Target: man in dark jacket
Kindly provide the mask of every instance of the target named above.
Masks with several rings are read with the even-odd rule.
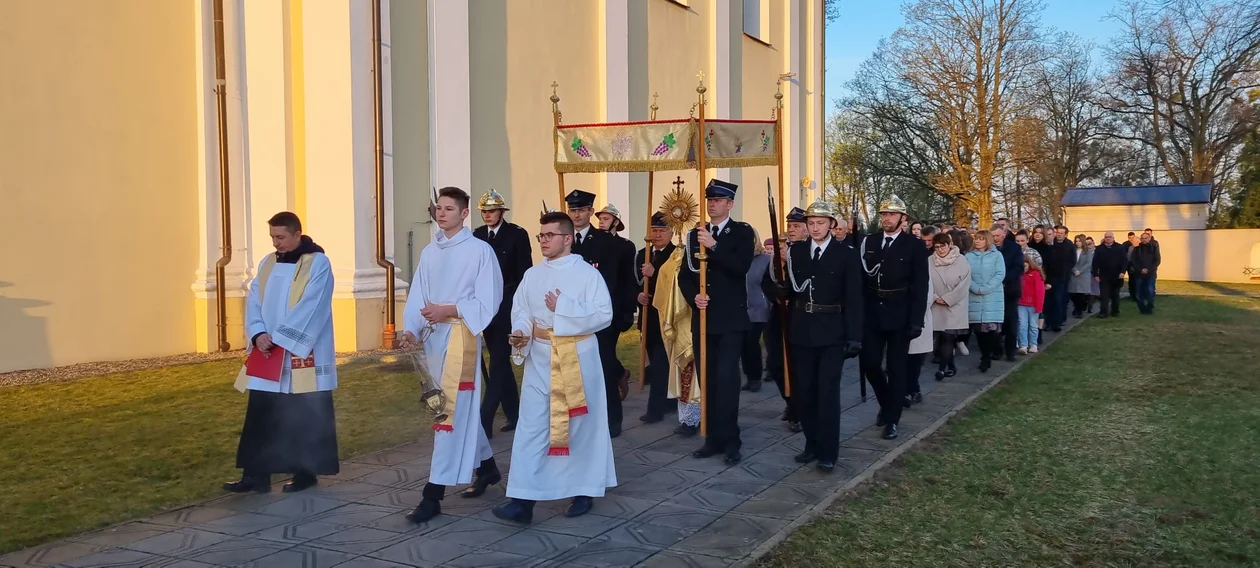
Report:
[[[1152,243],[1153,237],[1145,232],[1140,238],[1140,244],[1135,248],[1131,258],[1133,269],[1137,276],[1137,302],[1140,313],[1148,315],[1153,314],[1156,276],[1157,269],[1161,261],[1161,257],[1158,247]]]
[[[1076,247],[1067,237],[1068,227],[1057,224],[1054,228],[1054,240],[1051,246],[1049,258],[1044,258],[1047,282],[1050,286],[1045,302],[1046,324],[1049,331],[1060,332],[1067,319],[1068,286],[1075,264]]]
[[[493,421],[498,408],[502,407],[506,421],[500,431],[507,432],[515,429],[518,416],[519,394],[510,361],[510,346],[507,338],[511,331],[512,299],[524,274],[533,264],[531,239],[525,229],[505,220],[503,215],[509,210],[502,195],[492,189],[480,198],[478,205],[484,224],[473,231],[475,237],[488,243],[494,251],[503,277],[504,290],[499,309],[484,333],[485,342],[491,359],[485,374],[485,391],[480,409],[483,428],[488,438],[493,436]]]
[[[1003,284],[1004,292],[1004,319],[1003,324],[1004,346],[1003,353],[994,353],[992,359],[1001,359],[1004,354],[1007,361],[1014,361],[1017,345],[1018,315],[1018,302],[1020,298],[1024,259],[1023,249],[1009,234],[1005,224],[997,223],[991,230],[995,248],[1003,255],[1006,273]]]
[[[1140,240],[1135,232],[1130,231],[1127,236],[1127,240],[1123,245],[1126,256],[1126,270],[1128,277],[1128,289],[1130,300],[1136,302],[1137,298],[1137,275],[1132,268],[1132,254],[1136,247],[1140,244]]]
[[[641,310],[646,310],[646,327],[642,329],[645,340],[644,345],[648,360],[644,372],[646,385],[650,388],[646,413],[639,419],[646,423],[660,422],[670,409],[667,395],[670,363],[662,337],[658,310],[652,305],[652,298],[655,294],[657,282],[656,272],[669,258],[676,247],[672,242],[673,232],[666,222],[664,214],[657,212],[652,215],[649,236],[650,244],[636,253],[635,263],[637,280],[647,291],[640,288],[637,300]],[[644,257],[650,251],[650,256]]]
[[[790,310],[785,309],[784,299],[776,298],[763,333],[763,339],[766,349],[766,376],[775,383],[785,403],[785,411],[780,419],[788,423],[789,430],[796,432],[801,431],[799,417],[792,402],[787,394],[785,382],[785,359],[788,366],[788,374],[790,378],[790,359],[785,357],[784,348],[785,329],[790,325]],[[779,238],[785,241],[787,246],[794,242],[802,242],[808,238],[805,223],[804,210],[798,207],[794,207],[785,215],[788,231]],[[773,278],[777,273],[774,266],[768,266],[763,283]],[[786,246],[780,258],[781,263],[786,260]],[[763,290],[770,296],[775,293],[763,285]]]
[[[1127,252],[1123,246],[1115,241],[1113,232],[1107,231],[1104,236],[1103,243],[1096,249],[1091,268],[1091,272],[1094,279],[1099,284],[1100,298],[1100,311],[1098,317],[1103,318],[1120,315],[1119,300],[1119,292],[1123,282],[1123,277],[1128,265]]]

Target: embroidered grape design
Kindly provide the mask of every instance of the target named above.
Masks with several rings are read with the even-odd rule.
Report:
[[[676,144],[674,133],[668,133],[651,153],[652,156],[658,156],[663,155],[673,148]]]
[[[583,141],[575,137],[571,143],[572,150],[580,156],[586,158],[590,158],[591,154],[584,144]]]

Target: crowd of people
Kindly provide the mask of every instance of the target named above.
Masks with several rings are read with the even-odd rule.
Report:
[[[641,422],[655,423],[676,412],[678,436],[704,436],[693,458],[719,457],[730,466],[742,461],[738,397],[773,381],[784,401],[786,428],[804,433],[805,447],[793,460],[830,473],[838,460],[841,374],[845,360],[856,357],[862,380],[870,384],[880,404],[876,423],[885,439],[897,439],[902,410],[923,401],[919,378],[929,357],[938,382],[958,374],[956,355],[979,349],[979,372],[989,371],[992,361],[1037,352],[1044,330],[1060,332],[1069,315],[1119,316],[1118,295],[1127,274],[1140,313],[1152,313],[1159,247],[1149,230],[1120,245],[1109,232],[1099,246],[1082,234],[1069,241],[1067,226],[1013,230],[1005,218],[984,231],[911,221],[904,202],[894,196],[879,206],[877,228],[864,235],[822,200],[787,212],[781,242],[761,239],[752,225],[731,218],[738,185],[713,179],[705,189],[706,223],[693,229],[659,211],[651,217],[647,246],[639,248],[618,234],[626,228],[614,205],[594,211],[595,194],[576,189],[565,197],[566,212],[542,211],[536,239],[544,259],[535,265],[529,233],[505,219],[508,203],[492,189],[477,202],[483,225],[469,231],[470,196],[458,187],[439,190],[431,209],[436,232],[420,257],[403,312],[401,345],[422,350],[427,369],[422,401],[434,414],[433,464],[420,502],[407,518],[421,524],[439,515],[448,486],[467,485],[460,497],[477,498],[503,479],[489,444],[500,409],[506,420],[496,431],[514,433],[506,502],[491,510],[500,518],[528,524],[537,500],[571,499],[565,515],[581,516],[617,481],[611,440],[621,434],[630,373],[615,352],[619,335],[639,325],[649,401]],[[297,215],[283,211],[269,221],[275,252],[261,261],[247,303],[250,362],[242,368],[237,385],[250,395],[236,461],[243,477],[223,486],[231,492],[269,491],[272,474],[294,474],[284,491],[300,491],[339,471],[331,392],[337,387],[331,311],[332,271],[322,248],[303,232]],[[279,358],[272,372],[255,359]],[[519,391],[512,366],[524,366]]]

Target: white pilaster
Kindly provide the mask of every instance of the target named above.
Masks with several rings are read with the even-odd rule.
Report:
[[[710,6],[708,23],[709,37],[713,38],[713,49],[709,57],[706,83],[707,93],[706,117],[715,118],[735,118],[743,114],[732,107],[731,95],[732,86],[731,65],[732,36],[731,32],[732,4],[731,0],[713,0]],[[716,178],[734,182],[731,169],[717,169],[714,174]],[[742,200],[743,191],[739,194]]]
[[[375,212],[372,50],[371,4],[369,0],[350,0],[346,2],[304,2],[302,17],[304,40],[304,87],[306,122],[306,229],[325,249],[332,263],[336,284],[334,298],[382,298],[385,286],[384,271],[375,264]]]
[[[409,278],[406,265],[398,268],[395,252],[394,198],[392,84],[392,32],[390,12],[391,8],[391,0],[381,0],[381,59],[379,66],[382,76],[381,94],[382,98],[381,108],[383,157],[385,230],[385,248],[386,258],[396,265],[396,285],[399,290],[405,290],[407,285],[403,278]]]
[[[599,35],[600,41],[601,119],[605,122],[624,122],[629,120],[630,85],[629,80],[629,11],[628,0],[600,0],[600,20],[603,27]],[[615,205],[622,214],[622,220],[628,229],[644,222],[637,216],[643,213],[630,208],[630,173],[604,173],[603,180],[605,202]]]
[[[781,48],[785,73],[795,73],[795,76],[784,80],[783,87],[784,98],[783,133],[783,155],[786,162],[784,183],[788,199],[785,209],[794,206],[804,207],[800,186],[803,175],[802,164],[805,160],[805,120],[806,98],[802,81],[802,52],[803,15],[800,0],[788,0],[783,3],[784,7],[784,44]]]
[[[267,254],[273,251],[266,221],[274,214],[291,209],[292,202],[289,189],[293,178],[287,155],[291,125],[287,123],[287,91],[285,16],[281,0],[254,2],[243,3],[244,53],[244,104],[248,138],[246,146],[249,167],[245,173],[247,201],[246,238],[242,245],[248,249],[245,260],[252,269]]]
[[[469,0],[428,0],[429,75],[430,97],[430,141],[432,185],[437,187],[452,186],[462,188],[474,196],[477,191],[471,185],[471,117]],[[469,215],[469,224],[475,215]],[[430,188],[417,188],[427,192]]]
[[[814,56],[810,72],[812,88],[811,100],[815,113],[811,129],[814,133],[814,142],[813,163],[811,169],[811,177],[815,179],[816,187],[815,194],[821,197],[823,193],[825,174],[825,144],[827,105],[825,90],[825,46],[826,20],[824,0],[811,0],[813,17],[810,22],[815,31],[814,40],[810,43]]]

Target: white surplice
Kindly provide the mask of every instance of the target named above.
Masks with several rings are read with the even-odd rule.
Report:
[[[331,303],[334,281],[329,260],[324,253],[313,253],[308,282],[299,301],[290,309],[290,288],[294,280],[298,264],[277,262],[272,267],[266,283],[265,293],[260,296],[258,277],[251,284],[246,313],[246,334],[252,345],[252,339],[261,332],[270,334],[273,343],[301,359],[314,355],[316,367],[316,383],[318,391],[331,391],[337,387],[336,361],[332,320]],[[249,376],[247,388],[253,390],[288,394],[292,393],[290,357],[285,358],[280,382]],[[266,262],[265,258],[259,265],[259,274]]]
[[[501,272],[494,251],[487,243],[475,238],[470,230],[463,228],[450,239],[441,232],[422,250],[404,310],[403,330],[418,336],[427,322],[421,312],[427,303],[455,305],[464,324],[475,337],[477,357],[482,354],[482,334],[495,315],[502,298],[503,285]],[[457,391],[452,431],[435,431],[429,482],[448,486],[470,483],[474,469],[493,453],[481,424],[479,407],[482,389],[481,365],[479,361],[475,366],[475,376],[460,379],[473,382],[475,389]],[[441,380],[448,343],[453,323],[436,323],[423,345],[431,377]]]
[[[527,347],[520,403],[520,414],[515,432],[507,490],[507,497],[539,501],[579,496],[602,497],[606,489],[617,485],[608,421],[605,385],[595,332],[606,328],[612,320],[611,298],[600,272],[577,256],[571,254],[555,260],[547,260],[527,270],[514,296],[512,316],[513,330],[521,331],[531,338]],[[576,343],[588,413],[569,419],[569,456],[550,456],[551,342],[532,340],[532,330],[535,325],[552,330],[553,336],[591,336]],[[560,293],[554,313],[545,305],[546,292],[559,289]]]

